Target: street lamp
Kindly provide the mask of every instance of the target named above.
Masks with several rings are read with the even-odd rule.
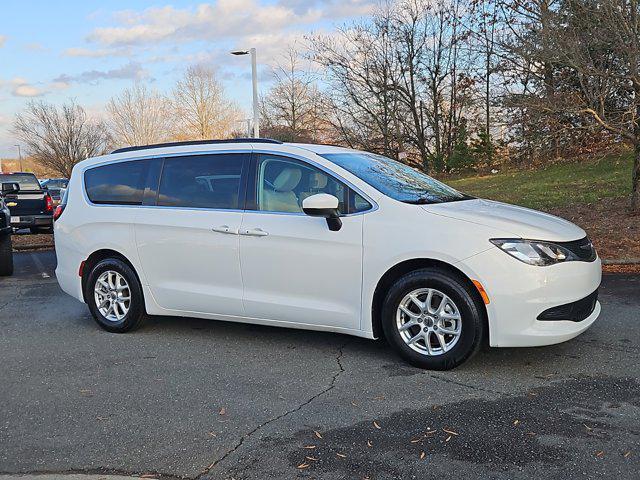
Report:
[[[16,144],[17,145],[13,145],[18,148],[19,163],[19,167],[21,172],[23,171],[22,160],[21,149],[20,145]]]
[[[229,53],[238,56],[246,55],[251,54],[252,77],[253,97],[253,123],[254,137],[259,139],[259,123],[258,100],[257,70],[256,53],[256,48],[252,48],[248,50],[236,50]]]

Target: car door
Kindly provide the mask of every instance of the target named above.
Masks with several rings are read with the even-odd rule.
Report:
[[[300,160],[269,154],[255,154],[247,193],[249,199],[240,231],[241,268],[244,286],[244,307],[247,316],[306,325],[360,329],[362,265],[362,215],[349,215],[342,217],[342,229],[330,232],[325,219],[304,215],[301,207],[303,199],[315,193],[329,193],[338,197],[342,211],[346,213],[350,189],[326,172]]]
[[[169,157],[164,159],[155,205],[140,209],[135,226],[136,242],[144,273],[155,300],[162,308],[189,313],[239,316],[243,315],[242,296],[242,283],[239,262],[239,231],[244,203],[245,179],[250,153],[236,152]]]

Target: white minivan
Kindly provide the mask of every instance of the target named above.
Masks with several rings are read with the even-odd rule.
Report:
[[[601,313],[597,293],[601,278],[601,262],[582,228],[545,213],[467,196],[406,165],[376,154],[332,146],[282,143],[264,138],[179,143],[119,149],[111,154],[83,161],[75,166],[65,197],[55,213],[56,276],[63,291],[86,303],[98,324],[110,332],[125,332],[138,327],[146,315],[183,316],[336,332],[373,339],[383,337],[409,362],[425,369],[450,369],[466,361],[486,342],[495,347],[541,346],[567,341],[587,329]]]

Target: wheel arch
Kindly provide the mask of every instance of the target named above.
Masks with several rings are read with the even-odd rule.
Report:
[[[386,271],[379,280],[375,287],[371,308],[372,330],[375,338],[380,338],[384,337],[382,326],[382,306],[387,292],[392,283],[407,273],[424,268],[438,268],[448,272],[459,279],[468,286],[482,313],[485,326],[486,337],[488,338],[489,329],[488,314],[486,306],[478,290],[470,278],[463,272],[451,264],[444,261],[430,258],[415,258],[402,261],[393,266]]]
[[[108,258],[115,258],[120,260],[127,264],[133,271],[139,283],[144,298],[144,292],[142,288],[142,284],[139,273],[131,261],[126,256],[119,252],[114,250],[105,248],[97,250],[90,254],[84,262],[81,279],[81,284],[83,299],[85,303],[87,303],[86,292],[86,283],[91,270],[101,261]]]

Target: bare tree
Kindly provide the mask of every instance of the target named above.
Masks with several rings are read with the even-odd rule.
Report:
[[[43,166],[51,169],[63,176],[69,178],[74,165],[85,158],[105,154],[110,145],[110,139],[106,128],[103,122],[90,120],[82,107],[72,102],[63,105],[59,108],[54,105],[43,102],[32,102],[27,105],[26,111],[16,115],[13,127],[13,133],[25,144],[28,154]]]
[[[570,138],[574,131],[605,132],[634,149],[634,164],[631,179],[630,205],[633,210],[640,210],[639,178],[640,174],[640,4],[638,0],[512,0],[509,7],[520,16],[521,23],[532,27],[514,31],[522,38],[516,45],[513,65],[520,67],[528,79],[526,87],[516,94],[514,102],[530,115],[534,112],[542,115],[542,120],[555,131],[554,144],[558,139],[559,124],[564,127],[563,138]]]
[[[166,98],[138,83],[111,99],[106,108],[110,116],[110,126],[116,143],[120,145],[147,145],[169,140],[172,136],[172,115]]]
[[[299,141],[313,142],[322,141],[326,127],[326,120],[327,116],[323,94],[319,89],[311,72],[300,67],[301,59],[299,52],[294,48],[290,48],[287,53],[286,60],[278,65],[274,70],[275,84],[261,100],[261,118],[262,130],[269,136],[287,141]]]
[[[191,66],[185,73],[182,79],[177,82],[173,94],[173,101],[177,118],[177,135],[180,140],[225,138],[231,135],[240,117],[237,107],[225,97],[224,89],[212,69],[202,66]]]
[[[395,107],[397,91],[394,87],[397,83],[394,77],[397,71],[397,60],[393,53],[393,40],[390,34],[391,6],[385,5],[370,20],[341,27],[333,36],[315,36],[309,39],[313,58],[324,70],[329,86],[332,113],[331,120],[334,127],[344,142],[353,147],[358,147],[396,157],[401,149],[398,117],[399,113]]]

